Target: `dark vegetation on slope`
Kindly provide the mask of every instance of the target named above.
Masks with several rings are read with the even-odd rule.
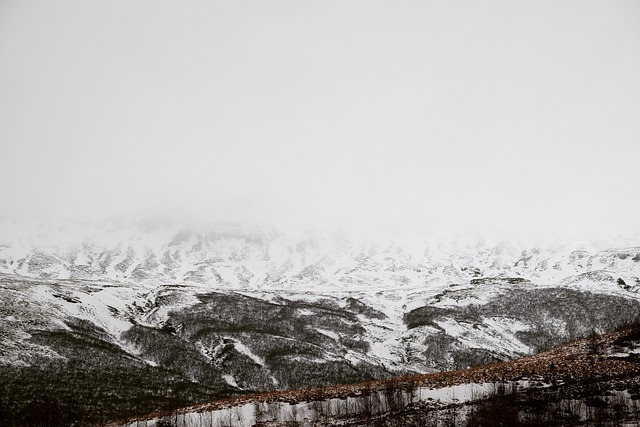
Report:
[[[123,336],[140,349],[143,357],[171,369],[180,370],[190,378],[202,382],[207,380],[202,373],[213,370],[219,374],[233,375],[243,392],[309,387],[325,385],[331,382],[345,383],[389,376],[381,367],[365,363],[354,365],[345,359],[347,352],[366,353],[370,345],[362,339],[364,330],[354,313],[336,306],[330,301],[307,303],[282,299],[276,303],[233,293],[213,293],[199,296],[201,302],[185,310],[172,312],[165,329],[177,331],[169,334],[141,326],[134,327]],[[171,346],[180,346],[191,362],[190,371],[184,372],[185,363]],[[317,330],[328,330],[339,337],[337,341]],[[253,359],[237,347],[248,348],[258,361]],[[321,363],[329,358],[330,363]]]
[[[102,332],[91,324],[78,321],[70,324],[72,331],[48,331],[34,332],[32,341],[49,346],[68,360],[42,358],[34,361],[33,366],[0,366],[0,402],[4,415],[0,420],[2,426],[60,426],[69,424],[88,425],[112,419],[115,414],[135,413],[141,411],[153,411],[160,407],[175,407],[207,399],[217,398],[230,395],[230,390],[202,386],[186,379],[178,373],[159,367],[155,367],[133,358],[117,346],[101,338]]]
[[[291,389],[358,382],[391,376],[384,368],[366,363],[353,364],[344,357],[349,352],[366,352],[369,344],[361,339],[363,328],[358,322],[358,315],[364,312],[378,317],[382,314],[354,300],[344,310],[329,300],[307,303],[282,299],[275,303],[235,293],[213,293],[199,296],[201,302],[192,307],[171,312],[168,323],[159,328],[136,324],[122,336],[126,344],[137,349],[134,357],[113,342],[104,330],[85,320],[69,319],[65,322],[71,330],[32,329],[30,343],[47,346],[66,359],[40,358],[32,361],[31,366],[0,366],[0,426],[26,426],[91,425],[113,419],[237,395],[276,389]],[[238,387],[229,385],[222,375],[232,376]],[[337,342],[317,329],[329,331],[339,337]],[[250,349],[261,364],[243,352],[242,348]]]
[[[436,320],[450,319],[480,327],[483,318],[500,317],[517,320],[530,325],[530,330],[515,333],[517,338],[536,351],[541,351],[587,335],[594,330],[601,332],[611,331],[622,325],[640,320],[640,301],[612,295],[595,294],[590,292],[564,288],[532,289],[515,288],[499,295],[487,303],[456,307],[425,306],[412,310],[403,317],[408,329],[426,326],[438,327]],[[443,332],[439,334],[434,334],[425,338],[428,359],[453,361],[437,366],[441,369],[452,369],[504,361],[503,356],[489,352],[485,349],[461,348],[459,342]]]
[[[267,391],[316,387],[360,382],[389,377],[393,373],[380,366],[365,362],[353,363],[346,356],[366,353],[369,344],[363,338],[362,318],[379,319],[385,315],[351,297],[343,308],[330,299],[307,302],[293,301],[282,298],[271,301],[230,292],[217,292],[198,296],[200,303],[171,311],[165,324],[153,327],[139,323],[124,334],[125,345],[136,349],[135,356],[114,343],[105,331],[90,322],[74,319],[64,320],[72,330],[45,329],[39,323],[30,331],[32,343],[47,346],[67,359],[40,358],[28,366],[0,366],[0,426],[69,425],[72,421],[80,426],[227,397]],[[416,328],[447,317],[466,322],[477,322],[483,316],[503,316],[526,320],[534,326],[534,334],[521,336],[530,344],[539,343],[540,348],[589,333],[594,327],[601,331],[608,330],[636,316],[640,308],[635,300],[563,289],[527,290],[515,289],[500,296],[486,306],[442,310],[425,307],[408,313],[405,318],[409,327]],[[413,356],[427,360],[441,361],[451,356],[457,366],[473,366],[499,361],[501,356],[486,349],[467,348],[444,333],[425,336],[427,345],[424,353]],[[567,326],[562,330],[554,329],[558,323],[545,323],[554,319]],[[234,379],[237,387],[230,385],[223,377]]]

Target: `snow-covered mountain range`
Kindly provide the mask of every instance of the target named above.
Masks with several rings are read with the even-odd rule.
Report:
[[[448,285],[452,283],[469,283],[474,279],[496,277],[520,277],[541,284],[554,284],[573,276],[596,271],[611,271],[622,277],[627,285],[634,286],[639,275],[640,246],[628,246],[635,241],[550,243],[525,244],[505,239],[462,239],[458,236],[424,235],[387,236],[367,239],[353,238],[343,233],[283,233],[271,228],[244,227],[236,224],[216,224],[200,228],[159,221],[126,222],[113,220],[95,224],[59,223],[54,226],[33,227],[22,222],[0,221],[0,273],[43,279],[74,279],[159,284],[187,283],[204,285],[216,289],[283,289],[306,290],[331,288],[344,290]]]
[[[74,381],[88,372],[103,379],[103,371],[117,371],[150,385],[146,388],[126,391],[127,399],[141,399],[146,406],[126,409],[130,412],[159,409],[178,388],[183,404],[232,394],[360,381],[412,372],[429,372],[512,359],[597,331],[604,331],[637,321],[640,311],[640,247],[635,241],[551,243],[526,243],[497,239],[458,239],[440,235],[412,235],[363,238],[341,233],[285,233],[274,229],[223,224],[195,228],[164,221],[111,221],[95,224],[62,223],[38,227],[8,220],[0,222],[0,367],[17,379],[24,378],[37,365],[72,379],[65,395],[74,396],[83,388]],[[102,380],[108,396],[121,384]],[[112,415],[123,415],[123,401],[114,401]],[[15,384],[4,391],[16,397],[22,388]]]

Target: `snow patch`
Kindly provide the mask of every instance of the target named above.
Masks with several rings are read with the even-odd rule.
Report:
[[[322,334],[331,338],[335,341],[339,341],[339,336],[335,332],[323,329],[317,328],[316,331]]]
[[[246,346],[240,342],[234,340],[234,348],[239,352],[245,355],[255,362],[257,364],[261,366],[265,366],[265,362],[264,359],[254,353]]]
[[[237,383],[233,376],[229,374],[223,374],[222,377],[225,382],[231,386],[235,388],[240,388]]]

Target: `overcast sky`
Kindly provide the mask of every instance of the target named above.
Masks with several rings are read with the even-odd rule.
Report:
[[[640,2],[635,0],[463,1],[158,1],[17,1],[0,0],[0,214],[97,217],[115,213],[179,212],[224,219],[350,226],[363,223],[422,227],[528,229],[640,230]]]

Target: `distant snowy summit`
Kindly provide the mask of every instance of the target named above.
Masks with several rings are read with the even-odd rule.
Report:
[[[516,240],[471,238],[467,236],[438,234],[412,234],[365,237],[339,232],[284,232],[273,228],[220,223],[203,226],[185,226],[169,220],[111,220],[93,223],[59,222],[55,224],[3,219],[0,223],[0,273],[32,278],[60,280],[71,279],[159,284],[186,283],[229,289],[300,289],[329,288],[366,289],[458,284],[482,285],[488,281],[534,282],[540,285],[598,279],[635,292],[640,284],[640,244],[632,240],[543,242],[522,243]]]

